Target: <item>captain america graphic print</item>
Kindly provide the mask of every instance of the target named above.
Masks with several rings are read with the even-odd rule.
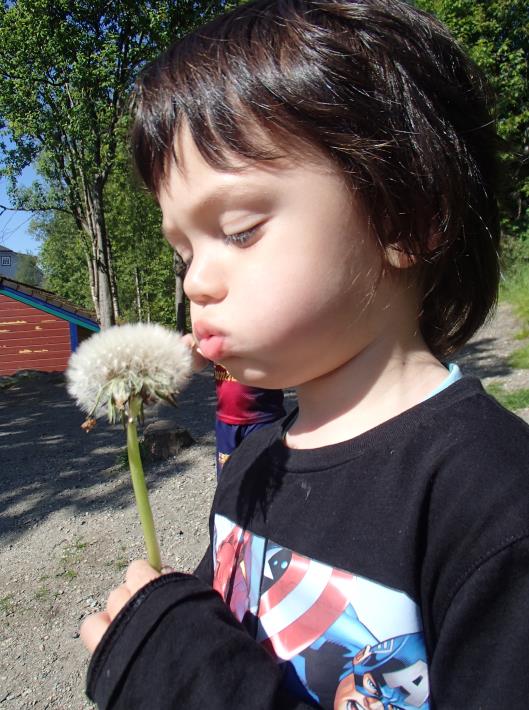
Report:
[[[222,596],[235,616],[282,666],[285,684],[293,694],[318,707],[334,710],[428,710],[430,706],[427,659],[418,606],[404,593],[312,559],[245,530],[223,516],[216,515],[213,551],[214,587]]]

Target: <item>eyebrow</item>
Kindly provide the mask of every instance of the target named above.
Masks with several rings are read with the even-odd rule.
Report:
[[[199,215],[206,209],[226,203],[228,199],[235,201],[243,199],[250,199],[264,196],[268,192],[261,186],[250,182],[244,184],[234,185],[222,184],[201,196],[187,211],[191,219],[196,220]],[[183,233],[174,222],[170,227],[165,227],[162,222],[162,231],[166,235],[177,233]]]
[[[195,214],[208,207],[215,206],[220,203],[224,203],[228,199],[232,200],[245,199],[256,196],[257,190],[257,186],[239,185],[231,185],[223,184],[203,195],[190,209],[190,214],[194,216]],[[262,193],[262,186],[260,190]]]

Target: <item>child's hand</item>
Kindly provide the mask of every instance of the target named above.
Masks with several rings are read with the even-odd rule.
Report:
[[[191,349],[192,355],[192,368],[193,372],[199,372],[201,371],[210,364],[210,360],[204,357],[198,348],[196,344],[192,334],[188,333],[182,337],[182,341]]]
[[[137,591],[150,582],[161,575],[144,560],[136,560],[128,567],[124,583],[109,593],[105,611],[93,614],[83,620],[80,630],[80,637],[87,649],[92,653],[95,649],[105,632],[119,612]]]

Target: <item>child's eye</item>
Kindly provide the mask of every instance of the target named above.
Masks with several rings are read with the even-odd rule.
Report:
[[[224,240],[225,244],[229,245],[233,245],[241,247],[245,246],[255,234],[259,225],[257,225],[251,228],[231,235],[224,235]]]

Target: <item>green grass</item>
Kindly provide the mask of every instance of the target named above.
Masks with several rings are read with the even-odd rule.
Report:
[[[70,581],[76,578],[78,574],[77,570],[75,569],[80,563],[88,543],[84,542],[81,537],[76,537],[68,544],[63,549],[60,561],[62,569],[54,576],[63,577]]]
[[[114,466],[115,469],[120,471],[129,469],[128,452],[126,445],[121,451],[117,454]],[[144,466],[148,463],[149,459],[149,450],[143,438],[139,438],[138,443],[139,443],[140,455]]]
[[[529,408],[529,389],[523,388],[516,390],[506,390],[500,383],[491,383],[486,388],[489,394],[499,401],[503,406],[512,411]]]
[[[522,330],[515,334],[514,339],[519,340],[525,340],[529,338],[529,324],[528,326],[524,326],[524,328],[522,328]]]
[[[50,596],[50,589],[46,587],[41,587],[36,590],[35,595],[35,599],[43,601],[48,599]]]
[[[514,337],[521,342],[529,338],[529,250],[527,242],[519,241],[515,246],[513,253],[516,257],[507,269],[501,289],[501,298],[509,302],[513,307],[515,313],[521,321],[521,329]],[[529,369],[529,343],[526,343],[512,353],[508,360],[510,367],[518,369]],[[509,401],[525,400],[524,390],[519,390],[519,395],[515,397],[515,393],[509,393]],[[505,392],[502,396],[506,396]]]
[[[508,361],[510,366],[517,369],[529,369],[529,344],[527,344],[516,350],[509,356]]]
[[[111,567],[116,570],[120,572],[127,568],[129,564],[129,559],[124,557],[120,557],[115,560],[107,562],[105,566]]]
[[[112,565],[119,571],[126,569],[130,563],[130,561],[126,555],[127,549],[126,545],[121,544],[120,547],[121,551],[121,555],[117,559],[110,563]]]
[[[0,612],[7,614],[13,610],[14,603],[13,602],[13,594],[8,594],[5,596],[0,598]]]
[[[529,327],[529,255],[520,250],[520,254],[514,263],[513,262],[507,270],[501,288],[501,297],[513,305],[516,314],[523,323],[523,332],[528,333]]]

